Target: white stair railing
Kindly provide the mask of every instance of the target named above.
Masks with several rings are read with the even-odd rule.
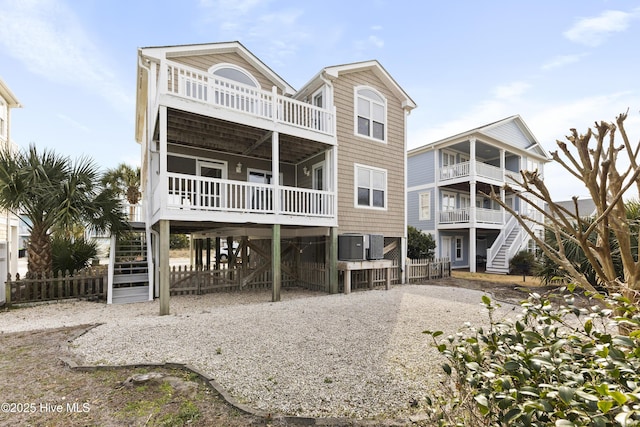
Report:
[[[506,239],[516,226],[517,222],[516,218],[512,215],[508,215],[508,218],[505,224],[505,226],[500,233],[491,247],[487,249],[487,266],[491,266],[494,260],[500,249],[505,243]]]

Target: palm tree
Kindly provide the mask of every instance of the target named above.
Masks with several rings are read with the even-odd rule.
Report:
[[[139,203],[141,195],[140,189],[141,181],[141,176],[140,167],[133,168],[125,163],[121,163],[116,168],[107,170],[102,179],[102,184],[113,188],[116,192],[127,200],[130,206],[129,219],[132,220],[135,218],[135,206]]]
[[[40,152],[32,144],[28,150],[22,150],[16,153],[6,150],[0,151],[0,206],[19,216],[24,216],[29,220],[25,222],[30,232],[30,238],[27,246],[28,258],[28,274],[37,275],[52,271],[52,260],[51,235],[54,230],[69,230],[80,223],[100,233],[106,232],[119,233],[127,227],[121,204],[115,192],[101,184],[99,169],[93,161],[86,157],[82,157],[75,161],[46,149]]]

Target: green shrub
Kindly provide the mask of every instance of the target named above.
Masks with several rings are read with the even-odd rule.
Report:
[[[185,234],[171,234],[170,237],[170,249],[184,249],[189,247],[189,236]]]
[[[426,234],[414,227],[408,225],[408,247],[407,256],[411,259],[423,259],[427,258],[429,259],[433,258],[435,248],[436,244],[431,234]]]
[[[55,236],[52,240],[51,244],[52,250],[52,263],[54,273],[69,271],[79,270],[89,266],[91,260],[97,256],[97,246],[96,242],[86,240],[82,238],[73,239],[68,237]]]
[[[515,255],[509,262],[509,270],[510,274],[517,274],[528,275],[532,274],[535,270],[538,264],[534,254],[526,250],[522,250]]]
[[[613,295],[606,300],[606,305],[593,300],[590,309],[577,306],[574,295],[570,292],[563,296],[565,305],[554,307],[549,299],[533,293],[522,305],[523,315],[516,320],[494,321],[492,314],[496,306],[484,295],[483,302],[489,311],[490,326],[486,329],[468,326],[464,332],[443,339],[441,332],[426,331],[446,360],[443,368],[449,379],[449,392],[443,392],[428,399],[434,423],[443,426],[461,425],[556,426],[623,426],[640,425],[640,314],[636,305],[620,295]],[[620,334],[620,329],[630,333]]]

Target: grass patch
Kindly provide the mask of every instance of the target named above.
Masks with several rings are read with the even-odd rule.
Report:
[[[533,276],[525,276],[525,280],[524,283],[522,275],[509,275],[493,274],[478,272],[473,273],[466,271],[452,270],[451,277],[459,279],[482,281],[497,284],[514,284],[526,286],[537,287],[542,286],[541,280],[537,277]]]

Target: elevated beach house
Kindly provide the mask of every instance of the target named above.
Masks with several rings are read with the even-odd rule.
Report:
[[[521,189],[511,177],[520,178],[520,170],[537,170],[544,177],[544,165],[551,159],[519,115],[515,115],[408,151],[408,223],[426,233],[430,233],[435,237],[437,257],[450,258],[452,268],[466,268],[473,272],[478,268],[486,268],[487,272],[508,273],[509,261],[518,251],[529,248],[533,242],[514,218],[487,196],[493,189],[505,203],[519,213],[541,222],[542,215],[515,194]],[[504,187],[508,183],[515,191],[506,191]],[[543,233],[543,227],[538,225],[535,232]],[[543,207],[542,201],[535,200],[537,206]]]
[[[18,270],[19,242],[19,218],[13,214],[4,210],[0,210],[0,275],[3,279],[0,282],[0,304],[4,302],[5,298],[5,281],[8,273],[15,275]],[[22,107],[19,101],[4,81],[0,78],[0,149],[5,150],[16,151],[20,149],[13,141],[11,137],[11,114],[13,109]]]
[[[244,288],[257,280],[269,281],[274,301],[279,300],[281,283],[292,283],[337,293],[352,269],[367,269],[389,260],[402,267],[406,241],[405,196],[406,147],[406,120],[415,103],[376,60],[323,68],[298,91],[238,42],[191,45],[150,47],[138,49],[135,137],[141,148],[144,221],[140,226],[147,241],[148,281],[140,289],[148,300],[159,296],[161,314],[168,314],[170,290],[169,233],[191,234],[197,265],[218,272],[212,280]],[[225,246],[228,270],[219,270],[219,255]],[[113,297],[129,292],[113,288]]]

